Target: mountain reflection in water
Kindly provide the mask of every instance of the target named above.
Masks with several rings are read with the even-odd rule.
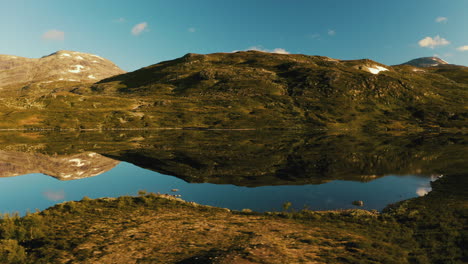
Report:
[[[424,194],[431,190],[430,181],[445,174],[463,173],[467,171],[468,138],[461,134],[364,135],[291,132],[279,131],[212,131],[161,130],[157,131],[116,131],[73,133],[0,133],[0,177],[18,176],[13,179],[0,179],[0,185],[11,190],[2,192],[4,200],[11,200],[11,193],[16,192],[24,194],[28,191],[39,193],[47,202],[37,206],[40,210],[62,200],[80,200],[83,196],[98,197],[134,194],[140,189],[156,192],[168,192],[177,186],[183,199],[234,209],[250,208],[256,210],[280,210],[283,202],[290,201],[299,209],[305,206],[317,209],[353,208],[352,200],[364,200],[366,209],[381,209],[390,203]],[[85,179],[64,184],[56,181],[38,180],[46,178],[37,175],[17,176],[32,173],[45,174],[61,180]],[[4,205],[1,211],[36,209],[32,203],[25,206],[19,205],[14,208]],[[92,180],[84,178],[103,174]],[[28,177],[28,182],[18,179]],[[213,183],[209,184],[190,184],[186,183]],[[387,175],[401,175],[380,178]]]

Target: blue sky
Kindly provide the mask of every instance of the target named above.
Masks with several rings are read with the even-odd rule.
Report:
[[[212,0],[129,1],[91,0],[70,1],[66,0],[44,0],[14,1],[0,0],[0,53],[35,58],[60,50],[72,50],[98,54],[111,60],[125,70],[130,71],[162,61],[176,58],[190,52],[197,53],[230,52],[236,50],[257,49],[273,51],[327,56],[340,59],[350,59],[369,58],[388,65],[398,64],[417,57],[437,55],[451,63],[468,65],[468,0],[395,0],[391,1],[377,0],[329,0],[325,1],[299,0],[284,1],[276,0]]]

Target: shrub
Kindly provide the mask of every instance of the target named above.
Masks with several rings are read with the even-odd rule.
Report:
[[[26,261],[26,256],[25,249],[21,246],[20,246],[16,240],[8,239],[2,239],[4,240],[0,240],[0,259],[1,263],[25,263]]]

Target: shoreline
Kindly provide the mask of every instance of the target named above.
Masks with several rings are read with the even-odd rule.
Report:
[[[0,241],[1,246],[13,248],[19,263],[142,263],[298,263],[302,262],[325,263],[361,262],[378,263],[443,263],[460,260],[463,252],[457,246],[462,236],[437,238],[433,236],[442,230],[433,230],[432,223],[440,223],[440,228],[449,228],[452,233],[464,225],[462,214],[453,219],[452,214],[464,208],[466,202],[460,201],[449,208],[444,205],[455,197],[452,192],[444,192],[452,184],[460,184],[456,181],[464,178],[461,174],[451,177],[445,177],[434,183],[436,190],[423,197],[410,199],[390,206],[382,213],[360,209],[324,211],[313,211],[307,210],[259,213],[248,210],[237,211],[189,202],[172,195],[148,193],[140,191],[138,196],[123,196],[116,198],[106,198],[90,199],[86,197],[79,201],[64,202],[44,210],[21,217],[4,215],[0,227],[2,235],[8,221],[13,221],[13,230],[19,229],[9,237]],[[460,251],[457,255],[444,253],[446,248]]]
[[[334,128],[219,128],[197,127],[155,127],[151,128],[96,128],[87,129],[63,128],[59,129],[51,128],[0,128],[0,132],[17,131],[38,132],[42,131],[55,132],[79,132],[83,131],[86,132],[91,131],[91,132],[114,131],[147,131],[170,130],[197,131],[298,131],[311,132],[315,131],[328,132],[347,132],[370,133],[375,132],[388,133],[397,132],[420,133],[468,133],[468,129],[454,129],[450,128],[438,129],[377,129],[373,130],[349,129],[344,128],[340,129]]]

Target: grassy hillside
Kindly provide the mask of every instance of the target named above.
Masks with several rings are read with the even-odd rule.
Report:
[[[449,65],[422,69],[407,65],[389,67],[370,60],[339,61],[328,57],[266,53],[254,51],[231,53],[218,53],[206,55],[190,54],[175,60],[163,62],[129,73],[106,79],[93,85],[80,84],[72,87],[64,83],[63,87],[55,83],[52,87],[33,87],[0,97],[0,112],[3,116],[0,128],[26,128],[30,127],[79,129],[189,127],[218,128],[351,129],[355,130],[394,129],[449,129],[453,130],[466,128],[468,123],[468,67]],[[376,67],[383,67],[387,69],[376,74],[370,72]]]
[[[131,97],[140,97],[174,98],[174,104],[183,107],[186,98],[192,103],[183,114],[195,117],[195,113],[210,111],[210,107],[225,112],[225,117],[213,116],[217,123],[204,123],[203,126],[227,126],[238,123],[242,120],[255,127],[279,127],[290,124],[286,127],[370,128],[455,127],[465,127],[467,123],[468,73],[466,67],[454,66],[414,71],[414,67],[404,66],[389,67],[370,60],[340,61],[325,57],[315,56],[274,54],[252,51],[247,52],[221,53],[205,55],[189,54],[179,59],[158,64],[127,74],[101,81],[90,89],[98,93],[119,94]],[[370,73],[368,69],[376,66],[385,67],[389,70],[374,74]],[[200,110],[197,106],[204,106],[205,110]]]

